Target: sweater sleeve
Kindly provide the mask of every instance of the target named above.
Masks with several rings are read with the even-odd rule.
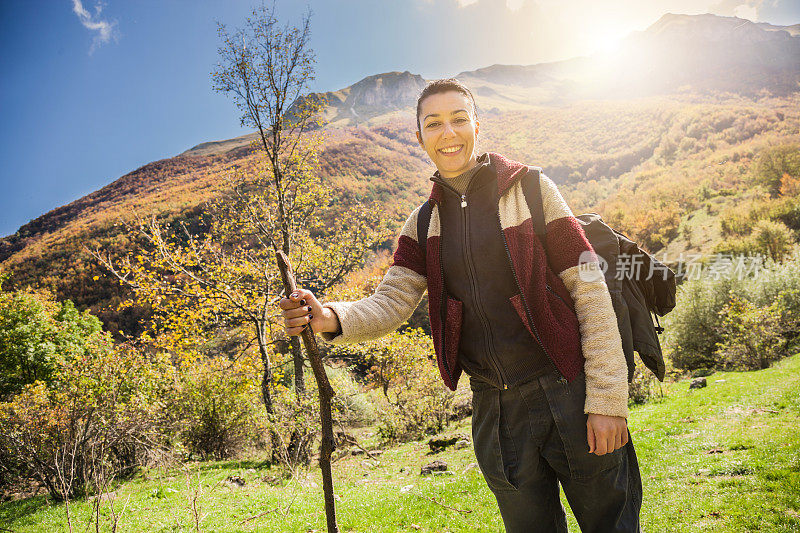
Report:
[[[332,344],[343,344],[360,342],[375,339],[394,331],[412,315],[427,289],[424,255],[417,241],[416,229],[418,208],[414,210],[405,223],[398,240],[398,247],[394,255],[393,262],[373,294],[354,302],[329,302],[322,305],[333,310],[337,316],[342,330],[338,333],[322,333],[323,340]]]
[[[612,301],[595,253],[585,236],[582,228],[552,180],[542,173],[540,180],[546,227],[546,247],[551,263],[571,295],[579,323],[582,350],[585,358],[586,391],[585,412],[628,418],[628,394],[627,367]]]

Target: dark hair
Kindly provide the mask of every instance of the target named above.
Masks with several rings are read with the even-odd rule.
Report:
[[[416,118],[418,131],[422,131],[419,117],[422,101],[429,96],[436,94],[452,91],[459,92],[468,98],[472,106],[473,116],[477,118],[477,111],[474,98],[470,90],[458,80],[454,78],[448,78],[444,79],[439,79],[431,81],[427,84],[420,94],[417,101]]]

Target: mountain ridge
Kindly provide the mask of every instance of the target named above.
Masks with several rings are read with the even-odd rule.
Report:
[[[561,105],[581,99],[633,98],[673,92],[690,88],[703,92],[731,92],[753,96],[764,90],[784,95],[798,90],[800,82],[800,24],[782,26],[711,14],[691,15],[667,13],[645,30],[632,32],[621,41],[620,50],[614,53],[599,53],[562,60],[525,65],[495,64],[459,73],[455,76],[471,87],[480,108],[506,110],[526,105]],[[412,116],[417,94],[426,81],[420,76],[407,71],[395,71],[368,76],[345,88],[311,95],[327,102],[322,118],[328,127],[346,127],[366,123],[393,112]],[[187,150],[180,155],[207,155],[242,146],[256,137],[254,133],[236,138],[202,143]],[[684,54],[677,61],[670,57],[676,49]]]

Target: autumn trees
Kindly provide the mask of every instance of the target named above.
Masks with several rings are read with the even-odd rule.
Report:
[[[102,489],[110,479],[127,475],[157,453],[168,439],[169,415],[165,410],[173,382],[173,369],[166,357],[146,354],[133,343],[114,344],[109,333],[101,330],[99,320],[87,312],[78,312],[70,301],[58,302],[48,293],[28,288],[10,292],[0,284],[0,367],[3,372],[0,395],[0,486],[22,479],[35,479],[59,501]]]
[[[29,289],[11,292],[3,290],[4,273],[0,272],[0,402],[19,392],[27,385],[39,381],[50,384],[60,361],[71,356],[82,356],[86,350],[83,338],[101,332],[101,322],[87,312],[80,313],[71,301],[57,302]]]
[[[287,374],[293,374],[296,409],[305,410],[304,363],[296,337],[291,340],[292,356],[288,361],[281,346],[287,345],[275,304],[283,289],[273,254],[280,250],[290,258],[299,284],[321,295],[360,265],[373,247],[389,237],[379,210],[355,202],[341,206],[319,178],[320,133],[310,127],[316,124],[321,102],[306,97],[313,74],[314,52],[309,48],[310,14],[304,15],[299,26],[280,25],[272,9],[262,6],[254,9],[243,28],[231,32],[220,23],[219,65],[212,75],[214,89],[232,97],[241,112],[241,124],[256,129],[255,151],[245,164],[234,165],[218,179],[227,183],[223,194],[205,204],[200,226],[193,228],[179,222],[167,224],[155,215],[128,223],[132,241],[138,243],[136,251],[117,258],[100,249],[92,254],[112,274],[132,288],[135,301],[153,306],[154,319],[151,331],[154,346],[187,361],[208,356],[208,345],[223,331],[237,331],[243,336],[225,356],[233,360],[256,351],[261,363],[261,397],[269,415],[276,417],[275,390]],[[273,446],[285,441],[273,430]]]

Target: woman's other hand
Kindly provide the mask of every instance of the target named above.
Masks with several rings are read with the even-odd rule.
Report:
[[[310,324],[313,332],[333,332],[338,331],[339,327],[338,319],[332,309],[324,308],[310,290],[297,289],[288,296],[281,299],[279,303],[283,315],[286,334],[290,336],[299,335]]]
[[[589,448],[589,453],[593,453],[597,455],[603,455],[611,452],[626,445],[628,441],[627,422],[625,418],[616,416],[608,416],[599,414],[589,413],[587,421],[587,437]]]

